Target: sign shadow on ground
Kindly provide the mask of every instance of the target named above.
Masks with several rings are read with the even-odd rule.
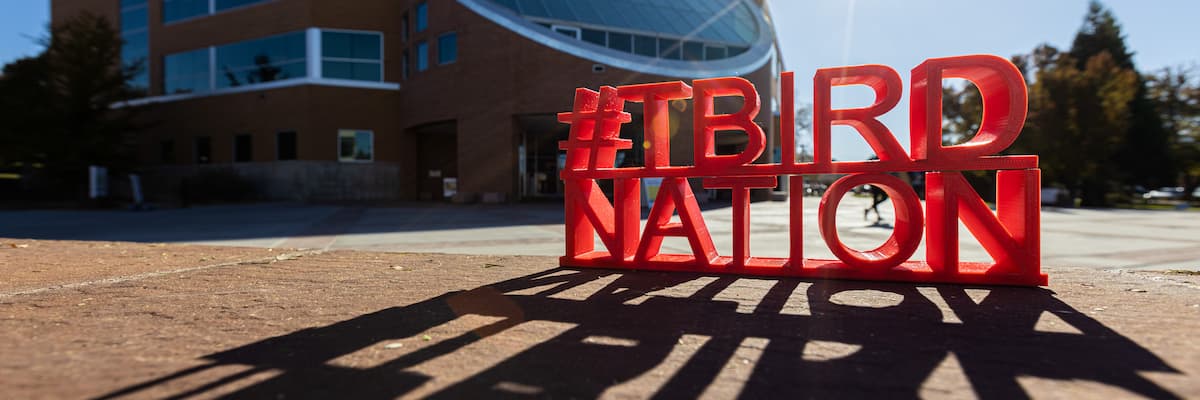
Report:
[[[1140,375],[1149,371],[1180,373],[1153,353],[1056,298],[1052,291],[1040,288],[982,288],[990,293],[976,302],[962,286],[775,279],[758,279],[769,287],[750,309],[739,310],[739,301],[716,299],[739,280],[735,277],[679,273],[619,272],[557,268],[465,291],[450,292],[415,304],[385,309],[325,326],[307,329],[207,355],[205,363],[110,393],[100,398],[114,398],[164,386],[225,366],[240,366],[249,368],[174,394],[175,399],[204,393],[236,398],[392,398],[408,394],[444,398],[543,397],[594,398],[617,386],[656,371],[671,357],[679,361],[645,392],[659,398],[694,398],[704,393],[750,341],[757,344],[757,361],[742,360],[748,373],[733,393],[742,398],[811,397],[918,397],[921,387],[950,354],[955,357],[970,387],[980,398],[1023,398],[1031,396],[1018,381],[1018,377],[1095,381],[1151,398],[1180,398]],[[412,368],[435,359],[460,355],[464,349],[536,321],[559,323],[562,329],[464,377],[422,394],[436,378]],[[409,339],[465,316],[486,316],[490,322],[453,337],[442,338],[371,367],[354,369],[330,361],[391,340]],[[881,306],[845,305],[838,295],[860,290],[898,300]],[[807,356],[806,345],[842,342],[855,350],[817,360]],[[1040,317],[1048,311],[1075,329],[1069,333],[1034,330]],[[216,389],[265,371],[277,373],[229,392]],[[695,293],[681,297],[657,296],[652,293],[691,284]],[[582,299],[566,299],[561,294],[590,284],[598,288]],[[936,293],[958,319],[949,321],[928,294]],[[691,346],[681,360],[678,351],[687,338],[707,337]],[[780,312],[800,299],[801,314]]]

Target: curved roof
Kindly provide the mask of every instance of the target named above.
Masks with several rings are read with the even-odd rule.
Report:
[[[638,32],[657,33],[680,37],[690,37],[698,40],[745,45],[753,44],[758,35],[758,27],[750,6],[739,0],[579,0],[573,1],[551,0],[491,0],[527,18],[575,22],[596,26],[618,28]]]
[[[461,4],[484,17],[527,38],[568,54],[624,69],[651,74],[685,78],[702,78],[746,74],[758,69],[775,55],[773,27],[764,10],[750,0],[458,0]]]

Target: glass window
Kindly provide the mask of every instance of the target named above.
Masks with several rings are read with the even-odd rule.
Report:
[[[162,9],[162,17],[164,23],[169,23],[186,19],[210,15],[214,13],[263,2],[269,0],[163,0]]]
[[[382,63],[382,35],[374,33],[323,31],[322,36],[322,76],[328,78],[346,79],[379,82],[383,80]]]
[[[409,76],[409,70],[410,60],[408,50],[404,50],[402,54],[401,65],[402,79],[407,80]]]
[[[382,81],[381,69],[379,63],[363,63],[339,61],[322,61],[322,73],[325,78],[356,80],[378,82]]]
[[[675,39],[659,38],[658,43],[658,54],[660,58],[677,60],[680,59],[680,41]]]
[[[634,35],[633,39],[634,53],[642,56],[651,57],[656,57],[658,53],[657,46],[657,40],[653,37],[638,35]]]
[[[248,162],[252,161],[252,136],[249,134],[240,134],[235,136],[234,147],[234,162]]]
[[[215,0],[214,4],[215,12],[218,12],[230,9],[249,5],[261,2],[268,1],[266,0]]]
[[[427,2],[422,2],[417,5],[415,11],[415,28],[416,32],[421,32],[428,28],[428,7]]]
[[[497,6],[506,8],[521,16],[534,21],[553,20],[565,25],[590,25],[609,32],[616,30],[645,32],[650,36],[661,35],[675,37],[686,37],[700,42],[725,43],[740,46],[747,46],[753,43],[760,33],[754,5],[738,0],[546,0],[490,0]],[[618,29],[602,29],[606,26]]]
[[[720,59],[727,58],[727,53],[725,47],[717,46],[705,46],[705,60],[715,60]]]
[[[401,35],[401,40],[407,42],[409,37],[409,13],[404,13],[401,17],[401,23],[400,27]]]
[[[129,86],[135,90],[145,91],[149,88],[148,33],[147,27],[149,22],[148,5],[146,0],[121,0],[120,5],[120,34],[123,41],[121,52],[122,64],[129,68],[138,68],[128,82]]]
[[[608,42],[607,46],[612,49],[624,52],[631,53],[633,52],[632,35],[623,33],[609,32],[608,35]]]
[[[211,90],[211,75],[209,59],[210,53],[208,48],[165,56],[163,78],[164,94],[200,93]]]
[[[195,163],[200,164],[207,164],[211,163],[211,137],[206,136],[195,137],[194,148]]]
[[[168,23],[190,18],[207,15],[209,14],[209,0],[163,0],[162,7],[162,19],[164,23]]]
[[[217,88],[234,87],[244,85],[304,77],[307,73],[306,56],[306,41],[305,32],[292,33],[216,47],[217,83]]]
[[[127,31],[137,30],[146,28],[148,24],[148,8],[143,6],[136,8],[124,10],[121,13],[120,29],[124,32]]]
[[[367,60],[381,60],[381,45],[382,39],[381,35],[373,33],[364,33],[326,31],[322,33],[322,58],[333,58]]]
[[[427,42],[419,42],[416,46],[417,56],[416,54],[417,71],[423,71],[427,70],[429,66],[428,63],[428,46]]]
[[[704,47],[703,43],[687,41],[683,43],[682,52],[683,59],[687,61],[699,61],[704,60]]]
[[[457,49],[456,32],[449,32],[438,37],[438,64],[446,64],[451,63],[457,60]]]
[[[295,131],[285,131],[277,133],[277,147],[276,151],[278,160],[293,160],[297,159],[297,136]]]
[[[587,29],[581,29],[581,39],[584,41],[596,44],[602,46],[607,46],[607,37],[606,32],[597,30]]]
[[[580,39],[580,29],[575,27],[554,25],[553,24],[552,29],[556,32],[571,37],[575,39]]]
[[[339,153],[338,157],[339,161],[347,162],[360,161],[373,161],[373,132],[369,131],[347,130],[338,130]]]

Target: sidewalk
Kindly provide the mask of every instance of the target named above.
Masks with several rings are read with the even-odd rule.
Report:
[[[724,276],[559,269],[553,257],[450,255],[0,239],[0,398],[186,397],[341,398],[646,397],[890,397],[1193,398],[1200,397],[1200,282],[1197,275],[1048,267],[1049,288],[966,288],[951,286],[739,278]]]

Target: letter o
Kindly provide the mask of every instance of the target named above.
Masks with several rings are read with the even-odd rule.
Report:
[[[821,234],[828,247],[839,260],[852,267],[879,269],[886,269],[894,267],[909,259],[919,246],[924,225],[923,213],[918,196],[908,184],[893,176],[881,173],[865,173],[851,175],[841,178],[828,188],[821,200],[818,213],[818,220]],[[836,219],[837,208],[843,196],[853,187],[869,184],[882,188],[890,197],[896,211],[896,222],[891,236],[878,248],[867,251],[859,251],[851,249],[841,242],[837,232]]]

